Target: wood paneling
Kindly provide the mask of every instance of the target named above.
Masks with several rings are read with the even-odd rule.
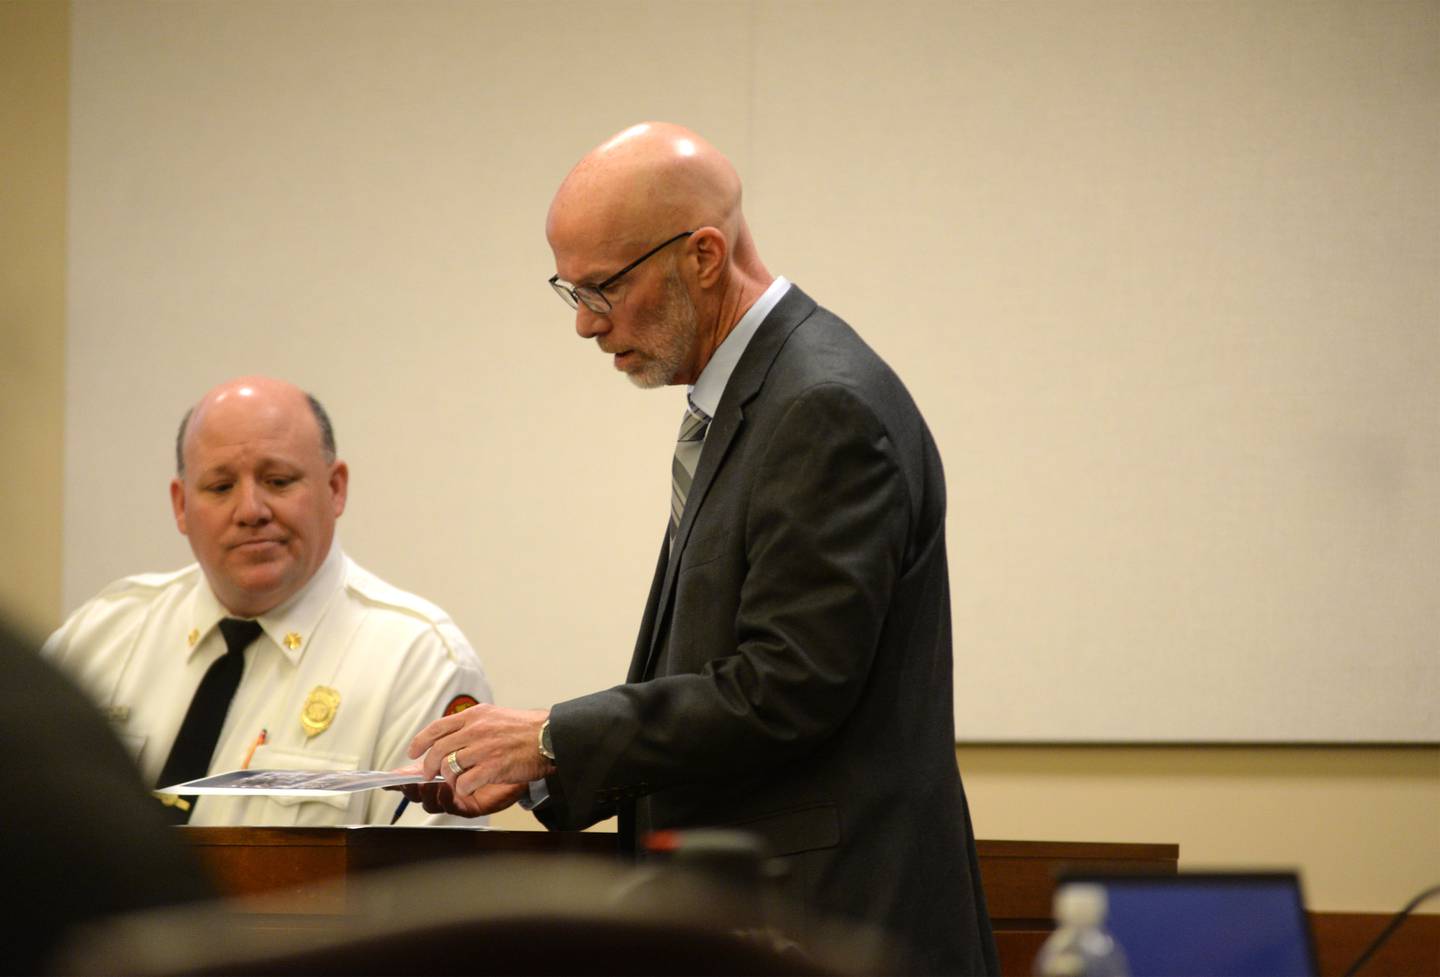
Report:
[[[306,916],[323,926],[323,917],[345,914],[347,908],[345,880],[358,873],[439,858],[506,852],[615,853],[615,835],[606,833],[555,833],[520,831],[474,831],[415,828],[188,828],[179,829],[214,877],[222,895],[252,897],[251,908],[275,926],[304,925]],[[1175,872],[1179,855],[1177,845],[1015,841],[977,841],[981,872],[1004,974],[1027,975],[1036,952],[1048,933],[1055,878],[1064,870]]]
[[[1440,914],[1419,914],[1408,917],[1386,943],[1359,972],[1357,977],[1440,977]],[[1387,926],[1392,917],[1386,914],[1322,912],[1310,914],[1321,977],[1341,977],[1365,949]]]

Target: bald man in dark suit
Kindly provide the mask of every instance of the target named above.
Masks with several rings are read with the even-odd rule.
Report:
[[[996,973],[998,968],[978,870],[969,812],[955,761],[944,476],[936,445],[902,382],[850,327],[762,264],[741,211],[740,181],[729,161],[695,133],[670,124],[646,123],[620,133],[580,160],[555,195],[546,228],[558,272],[550,283],[576,312],[576,332],[594,341],[638,387],[687,384],[690,390],[673,470],[672,509],[626,684],[536,711],[481,706],[427,726],[411,750],[448,783],[424,799],[442,809],[477,814],[529,793],[537,816],[551,829],[578,829],[615,814],[626,842],[655,829],[727,826],[752,832],[786,868],[788,890],[805,916],[876,923],[904,948],[910,973]]]

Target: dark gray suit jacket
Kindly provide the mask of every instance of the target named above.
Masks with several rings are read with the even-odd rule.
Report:
[[[548,780],[552,798],[536,812],[550,828],[575,829],[619,813],[623,839],[664,827],[735,826],[754,832],[789,865],[791,891],[814,913],[877,923],[909,949],[912,972],[997,973],[998,968],[976,860],[970,818],[954,755],[951,632],[945,536],[945,491],[941,461],[921,415],[895,373],[844,323],[793,286],[759,327],[729,380],[709,431],[673,549],[663,545],[626,685],[555,705],[550,724],[559,770]]]

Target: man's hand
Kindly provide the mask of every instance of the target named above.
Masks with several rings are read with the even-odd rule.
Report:
[[[525,795],[528,790],[528,784],[504,784],[486,785],[469,794],[456,795],[449,783],[408,784],[397,788],[413,803],[420,803],[425,811],[432,814],[449,814],[467,817],[477,817],[494,813],[509,807]]]
[[[539,751],[539,731],[549,715],[548,710],[515,710],[482,703],[432,722],[415,737],[408,752],[411,757],[421,759],[421,771],[428,779],[437,774],[443,775],[457,805],[465,797],[478,797],[486,784],[521,788],[503,806],[513,803],[530,781],[541,779],[553,771],[554,767]],[[463,772],[457,776],[447,759],[453,753]],[[491,803],[505,794],[485,796],[480,804]]]

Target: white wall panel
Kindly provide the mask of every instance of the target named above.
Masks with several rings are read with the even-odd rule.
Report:
[[[623,678],[665,517],[669,444],[683,402],[677,392],[640,393],[612,373],[543,283],[553,269],[542,231],[550,194],[578,155],[623,125],[649,117],[687,122],[731,154],[747,183],[747,209],[765,260],[850,321],[900,370],[927,415],[948,465],[959,737],[979,741],[1440,741],[1440,392],[1440,47],[1437,3],[651,3],[77,2],[73,19],[65,580],[67,609],[118,575],[189,561],[167,509],[173,430],[183,409],[217,381],[251,370],[291,378],[327,401],[353,478],[341,538],[365,566],[446,606],[482,653],[503,702],[541,706]]]

